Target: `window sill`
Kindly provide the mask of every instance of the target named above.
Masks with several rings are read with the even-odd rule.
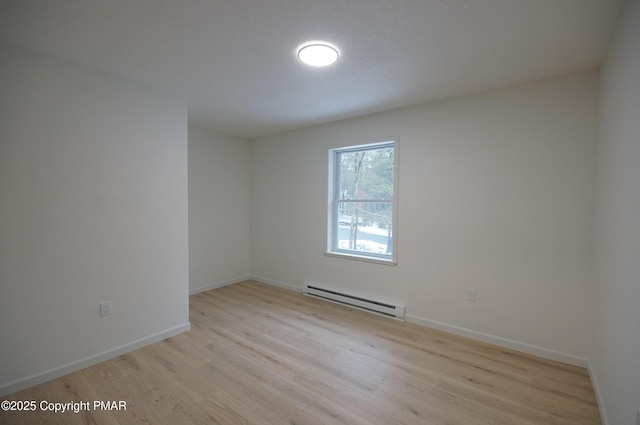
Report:
[[[375,257],[372,257],[347,253],[337,252],[325,252],[324,255],[330,257],[340,258],[367,262],[374,263],[391,266],[396,266],[398,262],[394,259],[387,259]]]

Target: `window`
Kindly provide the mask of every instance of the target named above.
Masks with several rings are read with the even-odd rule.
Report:
[[[350,257],[360,259],[395,264],[396,260],[396,226],[397,166],[396,143],[392,141],[329,150],[329,189],[327,254]]]

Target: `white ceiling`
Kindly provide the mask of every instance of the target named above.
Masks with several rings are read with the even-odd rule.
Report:
[[[602,60],[620,10],[620,0],[0,0],[0,38],[8,43],[44,52],[159,88],[188,99],[190,120],[224,133],[249,139],[320,123],[598,67]],[[320,39],[338,45],[342,58],[331,68],[310,68],[297,61],[296,48],[305,41]]]

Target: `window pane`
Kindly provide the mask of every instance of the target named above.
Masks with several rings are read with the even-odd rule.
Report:
[[[392,202],[338,202],[338,217],[337,244],[336,249],[386,256],[392,255]]]
[[[331,149],[329,157],[329,193],[327,243],[327,255],[335,255],[395,265],[397,260],[394,247],[396,243],[395,220],[397,196],[394,192],[397,186],[396,153],[396,141],[385,142]]]
[[[393,200],[394,152],[394,147],[384,147],[368,150],[340,152],[338,156],[339,172],[339,181],[337,199],[371,199]]]

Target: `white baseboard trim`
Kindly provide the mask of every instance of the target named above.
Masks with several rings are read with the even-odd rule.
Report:
[[[119,356],[143,347],[190,330],[191,326],[189,322],[169,329],[168,329],[111,349],[89,356],[22,378],[5,383],[0,384],[0,396],[4,396],[60,377],[75,372],[79,370]]]
[[[303,293],[303,288],[298,286],[288,284],[277,281],[270,279],[254,275],[250,277],[253,280],[273,286],[299,293]]]
[[[552,350],[509,339],[496,336],[436,321],[413,315],[407,314],[406,321],[458,335],[510,349],[556,361],[582,367],[587,367],[587,359],[573,355]]]
[[[598,380],[594,369],[590,359],[587,362],[587,368],[592,385],[596,398],[601,418],[602,425],[608,425],[609,423],[604,401]]]
[[[203,292],[233,284],[241,282],[252,279],[252,275],[247,275],[219,282],[214,283],[200,287],[189,289],[189,295],[194,295]]]

